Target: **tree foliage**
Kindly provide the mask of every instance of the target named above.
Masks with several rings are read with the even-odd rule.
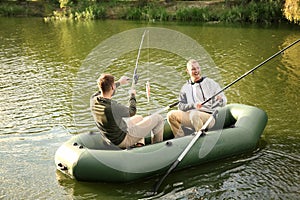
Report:
[[[286,18],[290,21],[295,23],[299,23],[300,25],[300,0],[286,0],[285,3],[285,5],[283,11]]]
[[[59,0],[60,6],[60,8],[62,8],[66,7],[69,2],[68,0]]]

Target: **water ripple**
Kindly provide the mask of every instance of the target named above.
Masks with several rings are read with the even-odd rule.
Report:
[[[1,19],[0,70],[0,158],[1,162],[0,171],[0,198],[15,199],[25,198],[32,199],[62,199],[87,199],[91,198],[106,199],[135,199],[143,197],[151,188],[156,179],[149,179],[130,184],[82,183],[65,178],[61,180],[55,176],[55,168],[53,158],[56,149],[73,134],[87,132],[96,128],[92,119],[89,108],[89,96],[97,90],[95,80],[102,72],[111,72],[117,77],[124,75],[132,77],[137,52],[133,51],[119,57],[115,56],[107,62],[112,66],[100,66],[105,59],[95,59],[93,70],[81,66],[83,60],[96,45],[105,39],[124,30],[145,25],[133,22],[101,21],[69,24],[65,23],[44,24],[35,19],[6,19]],[[172,173],[166,180],[157,199],[299,199],[300,178],[299,165],[299,127],[298,118],[300,109],[299,104],[299,46],[293,48],[239,82],[226,91],[229,102],[253,105],[266,110],[269,116],[269,121],[263,136],[267,142],[265,146],[249,154],[231,158]],[[206,48],[218,67],[215,72],[208,66],[204,66],[203,75],[216,79],[222,86],[228,84],[267,58],[280,49],[299,37],[299,33],[293,28],[227,27],[222,25],[164,25],[163,26],[186,33]],[[179,56],[162,50],[142,50],[139,65],[140,80],[136,88],[138,92],[138,112],[143,115],[168,105],[176,101],[180,87],[188,77],[185,71],[186,60]],[[115,97],[127,104],[129,86],[125,86],[119,90]],[[145,91],[145,81],[151,83],[151,96],[148,104]],[[105,46],[103,53],[112,55],[111,46]],[[178,51],[190,48],[183,45],[178,47]],[[80,98],[73,99],[78,93]],[[140,42],[134,38],[135,44]]]

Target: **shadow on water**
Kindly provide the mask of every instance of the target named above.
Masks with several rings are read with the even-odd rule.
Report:
[[[111,183],[89,182],[83,182],[72,179],[61,172],[57,170],[56,173],[56,177],[59,185],[63,187],[66,193],[74,199],[106,199],[104,198],[115,199],[165,199],[201,199],[214,197],[218,193],[222,192],[222,184],[233,174],[245,170],[248,164],[249,163],[257,159],[261,156],[261,152],[267,145],[266,141],[260,140],[255,150],[238,156],[234,156],[229,158],[207,163],[199,166],[176,171],[172,172],[163,183],[157,195],[153,196],[153,188],[161,177],[160,175],[159,175],[145,179],[127,183]]]

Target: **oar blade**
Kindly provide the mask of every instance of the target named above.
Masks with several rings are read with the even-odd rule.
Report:
[[[176,160],[168,170],[166,174],[155,184],[153,191],[153,195],[156,195],[162,183],[169,174],[176,168],[180,161],[178,160]]]

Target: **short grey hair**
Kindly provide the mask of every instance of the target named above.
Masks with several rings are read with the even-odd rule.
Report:
[[[194,64],[198,64],[200,66],[197,60],[193,59],[190,59],[187,63],[187,68],[191,68]],[[201,71],[201,66],[200,69]]]

